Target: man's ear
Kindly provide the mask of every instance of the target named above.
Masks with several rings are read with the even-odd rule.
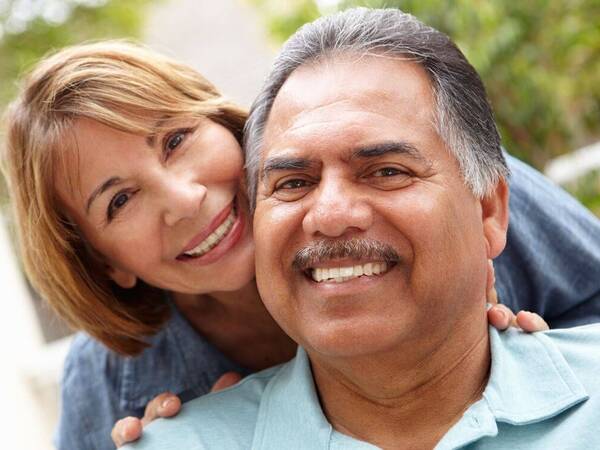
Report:
[[[491,193],[481,200],[484,238],[486,242],[487,258],[492,259],[499,255],[505,247],[509,217],[509,189],[506,180],[501,179]]]
[[[111,266],[107,266],[106,269],[108,275],[119,287],[126,289],[134,288],[137,282],[137,277],[133,273],[118,269]]]

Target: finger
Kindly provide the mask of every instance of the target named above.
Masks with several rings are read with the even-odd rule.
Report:
[[[224,374],[216,381],[211,390],[211,392],[217,392],[224,389],[234,385],[242,379],[241,375],[235,372],[228,372]]]
[[[497,305],[498,303],[498,299],[497,292],[494,286],[488,291],[487,296],[487,302],[493,305]]]
[[[548,330],[549,326],[543,318],[537,314],[527,311],[520,311],[516,317],[516,321],[519,327],[521,327],[524,331],[531,332],[541,331]]]
[[[181,408],[181,402],[179,398],[170,392],[167,392],[160,394],[150,401],[146,407],[144,415],[142,419],[142,425],[145,426],[157,418],[162,417],[170,417],[178,413]]]
[[[127,417],[118,421],[117,422],[111,432],[111,437],[116,447],[118,448],[128,443],[139,439],[142,433],[142,425],[141,420],[135,417]]]
[[[495,272],[492,259],[488,260],[487,277],[486,283],[487,299],[488,303],[493,304],[498,304],[498,298],[497,293],[495,289]]]
[[[505,330],[516,323],[514,315],[510,309],[504,305],[500,304],[491,307],[488,311],[488,319],[491,325],[500,330]]]

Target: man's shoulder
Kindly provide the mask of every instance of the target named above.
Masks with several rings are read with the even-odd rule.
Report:
[[[592,385],[600,388],[600,377],[596,376],[600,368],[600,324],[591,324],[588,325],[570,328],[558,329],[554,329],[539,333],[533,334],[536,338],[553,344],[559,351],[569,366],[585,385]]]
[[[600,323],[593,323],[590,324],[567,328],[558,328],[547,330],[542,332],[534,333],[534,335],[539,335],[541,334],[547,336],[555,342],[560,345],[562,344],[575,343],[583,345],[592,345],[597,344],[600,340]]]
[[[121,450],[134,450],[174,449],[185,448],[190,450],[209,449],[213,448],[242,449],[251,448],[262,398],[270,383],[280,371],[284,364],[254,374],[244,379],[233,387],[203,396],[184,404],[180,413],[177,417],[169,419],[158,419],[144,429],[144,438],[130,447],[125,447]]]

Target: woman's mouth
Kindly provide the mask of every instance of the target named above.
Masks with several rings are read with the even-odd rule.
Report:
[[[198,265],[202,265],[211,264],[228,254],[231,249],[236,246],[244,234],[245,226],[245,216],[244,211],[238,203],[239,199],[236,197],[233,201],[219,213],[215,217],[207,228],[193,239],[185,248],[183,252],[179,254],[176,259],[183,262]]]
[[[181,254],[184,256],[189,257],[200,257],[207,253],[215,247],[226,237],[233,227],[236,217],[235,207],[232,207],[225,219],[213,232],[197,245],[193,248]]]

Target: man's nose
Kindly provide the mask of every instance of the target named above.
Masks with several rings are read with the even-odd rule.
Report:
[[[319,234],[330,237],[338,237],[353,231],[365,231],[373,224],[373,215],[372,208],[363,196],[354,187],[352,183],[332,177],[328,180],[322,179],[318,188],[314,194],[312,203],[303,220],[304,231],[311,235]]]
[[[164,221],[168,226],[172,226],[176,224],[181,220],[195,217],[199,214],[201,206],[205,199],[207,194],[207,190],[206,186],[196,182],[181,179],[176,177],[162,180],[161,185],[161,199],[163,206],[163,215]]]

